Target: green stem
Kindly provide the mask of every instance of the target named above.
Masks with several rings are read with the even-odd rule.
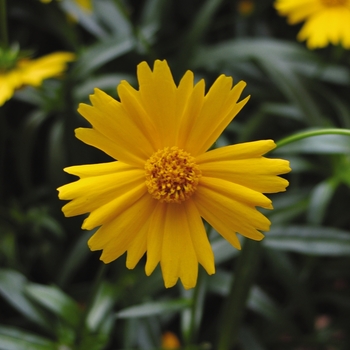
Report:
[[[194,344],[195,344],[198,332],[202,317],[203,307],[205,297],[205,293],[206,277],[202,268],[199,271],[196,287],[191,291],[192,293],[191,299],[192,299],[191,309],[189,310],[187,315],[183,315],[186,319],[188,317],[187,325],[188,324],[184,333],[185,347],[186,350],[190,350]]]
[[[257,270],[260,262],[261,244],[246,238],[244,242],[242,250],[238,258],[234,277],[229,294],[225,302],[222,312],[222,317],[220,323],[220,330],[217,350],[231,350],[237,343],[241,323],[244,316],[246,306],[246,302],[249,296],[249,292],[254,281]]]
[[[140,29],[141,28],[136,27],[129,17],[129,14],[121,0],[113,0],[116,5],[116,6],[125,19],[129,24],[132,29],[132,31],[134,38],[140,42],[151,60],[155,60],[156,56],[152,49],[151,45],[145,37]]]
[[[242,251],[238,258],[234,279],[228,296],[222,312],[222,318],[220,324],[220,330],[217,350],[231,350],[237,343],[241,323],[244,316],[247,300],[249,296],[249,292],[252,285],[259,265],[260,257],[260,253],[262,248],[260,243],[247,239],[244,243]],[[350,129],[327,128],[329,129],[309,130],[294,134],[279,141],[276,144],[278,149],[290,143],[301,140],[305,138],[316,136],[334,134],[345,135],[350,136]]]
[[[277,142],[276,143],[276,148],[279,148],[284,146],[290,143],[301,140],[307,138],[316,136],[334,134],[345,135],[350,136],[350,130],[348,129],[332,128],[325,128],[327,129],[322,129],[305,131],[291,135]]]
[[[99,291],[101,285],[104,280],[105,273],[107,269],[107,265],[103,263],[101,263],[98,271],[96,274],[94,282],[89,295],[88,299],[86,303],[86,306],[80,320],[80,324],[77,333],[75,341],[75,345],[79,346],[84,336],[85,331],[86,327],[86,321],[90,311],[95,301],[97,295]]]
[[[0,43],[2,47],[2,48],[6,49],[8,46],[8,40],[7,21],[6,1],[7,0],[0,0]]]

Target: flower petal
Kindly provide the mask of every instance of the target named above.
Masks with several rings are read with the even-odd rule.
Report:
[[[125,111],[138,127],[139,129],[143,130],[143,132],[149,141],[153,148],[153,151],[155,151],[162,147],[161,140],[159,134],[159,130],[157,129],[152,117],[152,115],[148,115],[144,108],[139,91],[135,90],[128,82],[122,81],[117,88],[121,103]]]
[[[143,170],[130,168],[125,170],[121,170],[125,165],[120,163],[119,171],[115,173],[107,174],[99,176],[86,177],[58,188],[59,194],[59,198],[65,200],[72,200],[62,208],[65,216],[73,216],[91,212],[100,208],[138,186],[144,184],[144,175]],[[73,171],[77,170],[78,167],[73,167]],[[68,172],[72,170],[71,168],[67,168]],[[145,185],[144,190],[146,191]]]
[[[145,273],[149,276],[154,270],[160,261],[163,241],[163,233],[165,229],[165,221],[166,209],[167,205],[153,199],[155,204],[155,208],[151,217],[150,216],[149,228],[147,236],[147,259],[145,269]]]
[[[154,209],[154,202],[147,193],[131,206],[121,213],[113,220],[105,224],[89,239],[88,244],[91,250],[97,250],[104,249],[100,259],[106,263],[108,263],[116,259],[124,253],[132,244],[133,240],[137,238],[139,234],[146,234],[146,230],[143,229]]]
[[[313,14],[324,9],[322,1],[318,0],[277,0],[274,4],[274,6],[280,15],[288,16],[288,21],[291,25],[302,21],[306,19]]]
[[[197,208],[192,200],[188,200],[183,203],[185,213],[191,236],[192,243],[196,253],[198,261],[204,268],[207,272],[210,275],[215,273],[215,268],[213,251],[209,242],[206,230],[205,230],[203,222]]]
[[[275,148],[276,146],[273,140],[260,140],[258,141],[248,142],[232,145],[222,147],[211,150],[196,157],[196,163],[199,164],[208,162],[227,161],[232,160],[252,158],[256,158],[260,157],[269,151]]]
[[[93,127],[97,131],[114,143],[116,159],[129,164],[143,165],[148,158],[154,151],[153,147],[141,129],[137,127],[132,120],[126,113],[120,102],[117,101],[99,89],[95,89],[95,93],[89,97],[93,105],[80,104],[78,111]]]
[[[149,226],[148,222],[146,222],[137,233],[136,238],[135,236],[133,240],[130,244],[127,250],[127,254],[126,265],[127,268],[132,269],[134,268],[145,253],[147,249],[147,234]]]
[[[166,61],[155,60],[153,73],[146,62],[140,63],[137,68],[137,73],[139,84],[139,90],[142,101],[142,104],[147,114],[151,116],[156,128],[159,132],[158,135],[161,140],[162,147],[170,146],[174,146],[175,142],[175,136],[179,127],[179,116],[175,114],[176,108],[176,92],[177,88],[175,84],[169,67]]]
[[[231,157],[229,150],[234,147],[229,146],[206,153],[199,158],[199,162],[197,158],[203,176],[213,178],[223,179],[246,187],[258,192],[267,193],[274,193],[284,191],[289,184],[287,180],[277,176],[278,175],[287,173],[291,170],[289,166],[289,162],[281,159],[271,159],[262,157],[243,159],[244,153],[233,153]],[[216,154],[219,161],[215,161]],[[249,156],[249,152],[245,152]],[[230,158],[235,160],[229,160]]]
[[[273,209],[271,200],[261,193],[238,184],[217,178],[203,177],[200,180],[200,185],[210,189],[227,197],[232,198],[251,207],[258,206],[267,209]]]
[[[226,239],[238,249],[240,245],[235,233],[239,233],[249,238],[256,240],[260,240],[265,236],[257,230],[269,231],[270,221],[254,207],[248,205],[226,195],[215,191],[215,189],[199,185],[193,199],[199,211],[200,215],[222,235]]]
[[[185,289],[193,288],[196,284],[198,272],[198,261],[191,237],[191,233],[184,205],[172,204],[166,206],[165,227],[163,234],[163,239],[161,259],[161,267],[166,289],[167,288],[174,286],[179,277]]]
[[[92,211],[88,217],[84,221],[82,227],[84,229],[90,230],[107,222],[115,218],[132,205],[148,191],[143,181],[140,181],[137,186],[128,191],[124,189],[124,193],[118,195],[111,201],[99,207]]]
[[[197,117],[193,116],[194,120],[193,126],[186,144],[186,149],[194,156],[204,153],[208,149],[209,149],[227,126],[248,101],[249,97],[246,98],[238,103],[237,102],[246,84],[245,82],[241,81],[232,88],[232,78],[221,75],[214,83],[205,97],[203,105]]]

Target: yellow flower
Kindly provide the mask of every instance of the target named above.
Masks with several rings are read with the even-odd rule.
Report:
[[[275,147],[273,140],[257,141],[233,145],[208,151],[226,127],[246,103],[250,97],[238,102],[241,93],[246,84],[242,81],[232,87],[232,78],[221,75],[205,96],[205,85],[203,79],[194,85],[192,71],[187,71],[177,87],[166,61],[156,60],[152,71],[145,61],[138,65],[139,91],[132,88],[125,80],[118,85],[119,102],[97,88],[90,98],[92,105],[80,104],[78,111],[93,127],[76,129],[76,137],[85,143],[100,149],[118,161],[107,163],[67,167],[65,172],[81,177],[77,181],[58,188],[60,199],[72,201],[63,207],[64,215],[71,216],[90,213],[81,227],[88,230],[101,226],[88,242],[90,250],[103,250],[101,260],[107,264],[127,252],[126,267],[133,269],[147,251],[145,271],[149,276],[160,262],[166,288],[174,286],[180,277],[185,289],[195,287],[199,262],[209,274],[215,273],[214,256],[202,221],[202,217],[236,248],[241,249],[236,232],[254,240],[261,240],[264,236],[259,230],[269,230],[270,221],[254,207],[258,206],[272,210],[272,203],[262,192],[270,193],[284,191],[289,182],[276,175],[290,172],[289,163],[285,160],[265,158],[261,156]]]
[[[178,338],[173,332],[167,331],[162,336],[161,346],[162,350],[180,349],[181,345],[179,340]]]
[[[91,12],[93,7],[92,6],[92,0],[74,0],[76,4],[82,8],[84,10],[88,12]],[[52,2],[52,0],[39,0],[43,3],[48,3]]]
[[[242,16],[250,16],[254,11],[255,6],[254,1],[250,0],[240,0],[237,5],[238,13]]]
[[[43,80],[48,78],[60,76],[67,68],[67,63],[75,59],[75,55],[68,52],[57,52],[35,59],[21,59],[16,62],[14,67],[7,69],[0,69],[0,106],[13,96],[15,90],[25,85],[29,85],[37,87],[41,85]]]
[[[274,5],[280,15],[287,16],[289,24],[294,24],[302,21],[306,21],[302,28],[298,34],[297,39],[301,41],[307,40],[307,47],[310,49],[321,48],[326,46],[330,43],[334,45],[342,44],[344,48],[350,49],[350,0],[277,0]]]

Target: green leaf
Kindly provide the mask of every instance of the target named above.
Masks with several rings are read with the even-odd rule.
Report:
[[[266,234],[266,236],[262,243],[267,247],[281,250],[321,256],[350,256],[350,233],[334,228],[307,226],[289,226],[287,227],[276,227]]]
[[[87,317],[86,322],[88,327],[90,331],[95,332],[99,329],[108,316],[110,316],[117,297],[118,297],[116,289],[110,283],[104,282],[100,287]]]
[[[308,222],[314,225],[321,225],[324,220],[325,220],[326,216],[326,211],[335,192],[339,184],[338,180],[334,178],[331,178],[318,184],[314,187],[312,191],[308,210],[307,214]]]
[[[44,329],[53,332],[52,325],[47,315],[25,295],[25,288],[28,283],[26,278],[21,274],[13,270],[9,269],[0,269],[0,293],[10,304],[27,318],[33,322],[39,325]]]
[[[193,63],[195,68],[206,68],[215,71],[228,69],[231,70],[236,68],[238,63],[255,62],[267,74],[269,82],[272,81],[276,86],[288,99],[293,104],[299,108],[303,115],[304,121],[308,121],[312,125],[319,125],[322,121],[322,112],[313,99],[306,86],[295,62],[307,62],[312,65],[315,65],[316,57],[307,50],[298,45],[287,42],[270,39],[259,39],[230,40],[208,47],[204,47],[196,56]]]
[[[134,48],[135,44],[134,40],[128,37],[124,38],[117,38],[113,37],[105,40],[89,47],[89,48],[84,51],[74,67],[74,72],[82,78],[84,78],[105,64],[121,56],[130,51]]]
[[[147,317],[156,315],[160,315],[164,313],[171,312],[176,312],[184,309],[190,306],[190,301],[186,299],[178,299],[174,300],[159,302],[150,302],[135,306],[129,307],[118,312],[117,312],[116,316],[119,318],[130,318]]]
[[[212,240],[211,244],[212,248],[215,258],[215,263],[218,265],[225,262],[230,259],[237,256],[240,252],[236,249],[224,239],[220,236],[217,236],[216,238]]]
[[[0,350],[48,350],[56,350],[60,347],[52,341],[48,339],[20,329],[12,327],[0,326]]]
[[[79,325],[81,315],[81,311],[78,306],[76,302],[70,297],[63,292],[58,288],[54,286],[46,286],[38,284],[32,284],[27,285],[26,289],[26,293],[34,300],[52,312],[63,320],[69,325],[75,327]]]
[[[98,88],[104,91],[109,90],[113,90],[115,93],[116,88],[122,80],[126,80],[130,82],[136,78],[128,74],[107,74],[105,75],[101,75],[94,77],[89,78],[75,88],[74,93],[74,98],[78,101],[82,101],[87,100],[88,96],[94,92],[94,88]]]

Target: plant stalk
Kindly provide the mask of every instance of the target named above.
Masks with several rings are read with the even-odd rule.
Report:
[[[6,49],[8,46],[8,38],[7,21],[7,17],[6,0],[0,0],[0,44],[3,49]]]
[[[246,305],[249,295],[250,290],[253,284],[260,261],[262,247],[260,242],[257,242],[249,239],[245,239],[242,250],[238,258],[234,277],[229,294],[223,307],[220,328],[217,350],[232,350],[237,343],[241,324],[245,313]]]

